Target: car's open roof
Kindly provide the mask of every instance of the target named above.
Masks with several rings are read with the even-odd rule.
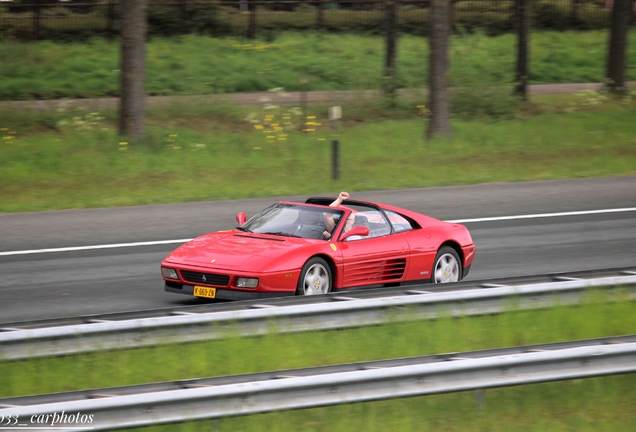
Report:
[[[310,197],[304,202],[308,204],[322,205],[329,206],[336,198],[324,197]],[[378,210],[381,208],[376,204],[371,202],[365,201],[350,200],[346,200],[341,204],[345,205],[353,205],[364,206]]]

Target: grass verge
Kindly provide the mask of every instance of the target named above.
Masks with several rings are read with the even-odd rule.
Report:
[[[418,115],[417,101],[411,100],[391,109],[365,100],[343,106],[344,120],[337,134],[332,130],[327,117],[327,107],[311,106],[306,119],[297,109],[273,105],[280,96],[274,96],[269,107],[238,107],[201,101],[200,105],[179,106],[150,110],[148,117],[148,143],[144,146],[134,146],[120,140],[115,131],[115,112],[90,113],[66,107],[60,112],[5,112],[0,129],[0,212],[8,212],[152,204],[317,193],[343,189],[352,191],[603,176],[636,174],[636,121],[636,95],[614,100],[593,92],[557,97],[535,98],[531,105],[514,105],[513,118],[496,121],[486,115],[457,116],[453,123],[453,140],[424,141],[425,120]],[[340,180],[331,180],[331,143],[335,138],[340,141]],[[498,97],[484,97],[490,102]]]
[[[380,88],[384,59],[385,42],[382,37],[307,32],[295,33],[280,34],[273,41],[236,38],[214,38],[192,35],[168,38],[154,38],[147,43],[145,87],[148,95],[191,95],[266,91],[272,88],[282,87],[289,91],[301,91],[300,77],[305,73],[307,90],[360,90]],[[48,41],[23,43],[7,41],[0,44],[0,57],[4,60],[0,71],[0,100],[15,100],[106,97],[119,95],[119,41],[93,39],[83,43],[55,43]],[[535,32],[530,39],[531,64],[529,82],[534,84],[547,83],[601,82],[604,78],[608,41],[608,31],[583,32]],[[478,33],[453,36],[450,48],[450,86],[462,86],[478,77],[485,86],[509,84],[514,78],[516,39],[512,34],[490,37]],[[398,88],[426,88],[428,83],[428,41],[424,38],[405,35],[400,38],[397,51]],[[636,31],[630,31],[627,58],[636,58]],[[626,71],[626,80],[636,80],[636,68],[629,64]]]

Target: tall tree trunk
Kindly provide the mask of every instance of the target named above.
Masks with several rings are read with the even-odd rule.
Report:
[[[516,85],[513,93],[520,96],[527,101],[528,73],[528,35],[529,31],[527,7],[529,0],[515,0],[515,19],[517,34],[517,54],[516,75],[515,79]]]
[[[607,87],[611,92],[621,93],[625,91],[625,76],[628,28],[631,14],[631,0],[614,0],[612,15],[612,20],[607,67]]]
[[[145,91],[144,86],[145,56],[146,18],[147,13],[146,0],[123,0],[121,4],[121,64],[120,68],[121,74],[121,95],[120,110],[119,133],[134,142],[143,142],[145,138]]]
[[[427,136],[429,139],[435,136],[451,137],[450,120],[450,103],[448,94],[449,70],[449,59],[450,17],[450,0],[431,0],[430,65],[430,82],[429,86],[430,96],[429,107],[431,114],[428,126]]]
[[[385,100],[391,105],[395,105],[396,101],[397,83],[397,72],[395,62],[396,57],[397,35],[397,17],[396,10],[397,6],[395,0],[387,0],[385,3],[385,15],[384,19],[386,43],[384,73],[382,89],[384,93]]]

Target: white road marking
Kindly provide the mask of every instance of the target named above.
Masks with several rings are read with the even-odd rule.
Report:
[[[189,241],[193,239],[180,239],[176,240],[167,240],[127,243],[84,246],[58,248],[25,250],[0,252],[0,256],[24,255],[45,253],[78,251],[104,249],[145,246],[150,246],[170,244],[181,244]],[[623,208],[568,212],[520,215],[491,217],[481,218],[450,220],[445,222],[462,224],[469,223],[498,221],[558,217],[575,216],[626,212],[632,212],[636,211],[636,207],[630,208]]]
[[[59,248],[41,249],[28,250],[14,251],[0,252],[0,256],[21,255],[58,252],[62,252],[79,251],[101,249],[120,248],[129,247],[148,246],[183,243],[190,241],[191,239],[181,239],[177,240],[150,241],[146,242],[124,243],[100,245],[84,246]]]
[[[636,211],[636,208],[619,208],[617,209],[610,209],[568,212],[522,215],[504,216],[480,218],[445,221],[451,223],[474,223],[478,222],[501,221],[508,220],[529,219],[542,218],[559,217],[572,216],[587,215],[600,214],[615,213]]]

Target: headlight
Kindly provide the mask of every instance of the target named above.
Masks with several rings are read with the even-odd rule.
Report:
[[[235,285],[236,287],[247,288],[256,288],[258,285],[258,281],[260,281],[256,278],[248,278],[238,277]]]
[[[161,267],[162,276],[166,278],[171,279],[179,280],[179,277],[175,269],[168,268],[164,267]]]

